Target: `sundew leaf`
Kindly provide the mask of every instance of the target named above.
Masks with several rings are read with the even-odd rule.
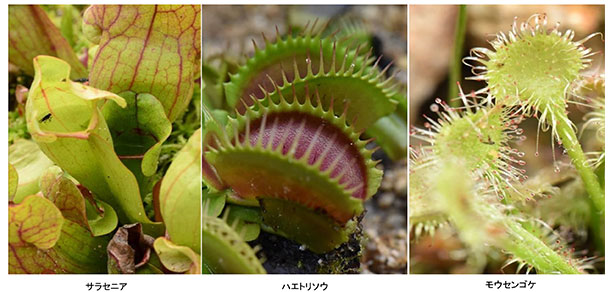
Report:
[[[32,65],[33,58],[39,55],[46,55],[55,56],[69,63],[73,70],[70,75],[72,79],[87,77],[87,71],[74,52],[70,45],[62,35],[60,31],[51,21],[43,9],[35,5],[9,5],[9,62],[19,67],[28,75],[34,75],[35,71]]]
[[[46,169],[53,165],[53,162],[42,152],[37,144],[31,140],[19,139],[14,142],[9,148],[9,162],[14,166],[19,178],[19,182],[16,191],[12,200],[15,203],[20,203],[26,196],[37,193],[39,190],[39,178]]]
[[[200,255],[196,253],[191,249],[187,247],[177,245],[162,237],[155,240],[154,245],[155,250],[165,268],[173,272],[180,273],[197,274],[201,273]]]
[[[112,206],[122,223],[133,222],[142,222],[149,232],[161,233],[161,224],[152,222],[147,218],[142,202],[137,181],[129,169],[123,164],[114,151],[112,139],[105,121],[97,104],[106,100],[125,107],[126,103],[120,96],[68,80],[70,66],[62,60],[47,56],[39,56],[34,59],[36,73],[26,105],[26,117],[29,131],[43,152],[54,162],[88,189],[94,193],[96,197]]]
[[[176,244],[192,248],[195,252],[200,253],[200,247],[201,197],[201,131],[199,128],[190,138],[185,146],[180,150],[171,164],[165,176],[162,181],[160,192],[160,210],[170,239]]]
[[[183,113],[191,99],[196,78],[200,73],[200,14],[201,8],[197,5],[95,5],[85,10],[83,30],[87,37],[99,46],[94,58],[89,78],[92,86],[119,94],[128,91],[138,94],[147,93],[156,97],[164,107],[166,115],[171,122]]]
[[[12,201],[15,194],[17,190],[18,184],[18,180],[19,180],[17,171],[15,167],[11,164],[9,162],[9,171],[8,169],[9,177],[8,181],[9,189],[9,201]]]

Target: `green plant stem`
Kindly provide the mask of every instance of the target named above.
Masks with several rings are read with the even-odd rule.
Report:
[[[407,132],[408,132],[405,118],[400,117],[400,113],[396,112],[392,114],[381,118],[367,129],[366,134],[371,137],[375,137],[378,143],[389,157],[394,160],[398,160],[406,157],[407,145]]]
[[[585,186],[587,192],[598,213],[604,216],[605,202],[605,196],[604,191],[600,185],[598,178],[591,168],[590,168],[580,143],[577,138],[575,131],[567,121],[567,117],[563,113],[559,114],[555,113],[558,123],[554,126],[557,133],[572,162],[581,178]]]
[[[590,226],[592,230],[592,234],[594,242],[594,245],[598,251],[603,255],[605,251],[605,223],[604,213],[600,214],[596,211],[594,206],[592,205],[591,221]],[[605,163],[604,161],[596,168],[595,172],[598,178],[601,187],[604,191],[605,183]]]
[[[521,223],[510,216],[503,213],[491,203],[487,202],[480,196],[473,193],[468,174],[470,171],[463,163],[459,163],[460,159],[450,155],[443,169],[440,173],[440,181],[437,185],[437,190],[449,216],[459,231],[461,239],[475,251],[479,253],[486,242],[490,243],[514,255],[534,267],[541,273],[578,274],[579,272],[568,259],[563,257],[537,237],[523,227]],[[476,260],[480,260],[480,255],[473,255]],[[500,230],[505,232],[495,232],[491,230]]]
[[[466,5],[459,5],[457,21],[455,33],[455,41],[452,59],[451,57],[449,67],[448,97],[449,103],[454,107],[460,106],[460,100],[455,98],[458,96],[457,82],[461,80],[461,60],[463,51],[466,29],[466,20],[467,16],[466,9]]]
[[[605,222],[604,214],[600,214],[596,211],[594,206],[590,204],[592,212],[590,218],[590,225],[592,238],[594,247],[603,255],[605,251],[605,226],[604,222]]]
[[[539,239],[522,227],[519,223],[508,218],[504,221],[511,238],[505,239],[502,243],[502,247],[516,256],[526,261],[534,267],[541,273],[579,274],[580,272],[570,264],[570,261],[563,258],[556,252]]]

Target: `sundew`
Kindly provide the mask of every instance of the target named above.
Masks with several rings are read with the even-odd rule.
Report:
[[[592,75],[584,77],[581,82],[578,82],[576,87],[573,91],[572,96],[580,102],[577,103],[590,109],[583,117],[584,122],[579,135],[581,137],[589,131],[595,131],[596,147],[600,149],[585,152],[588,157],[588,163],[592,168],[596,168],[605,163],[605,141],[606,131],[605,127],[606,123],[605,100],[605,77],[604,74]]]
[[[462,92],[460,96],[464,106],[457,108],[452,108],[439,98],[429,109],[438,116],[434,119],[426,116],[425,128],[413,127],[410,133],[413,137],[428,143],[410,149],[410,224],[416,237],[426,234],[434,234],[435,230],[449,224],[455,227],[459,236],[469,250],[468,265],[480,272],[486,264],[486,256],[489,246],[499,248],[513,257],[505,264],[520,263],[519,268],[535,269],[542,273],[581,273],[592,264],[582,259],[578,260],[567,250],[555,250],[530,231],[525,229],[525,223],[529,218],[516,210],[514,203],[532,201],[536,192],[523,183],[528,177],[522,167],[526,164],[522,158],[525,154],[511,147],[511,143],[524,141],[523,131],[517,126],[523,118],[516,109],[502,104],[493,104],[489,96],[466,95]]]
[[[546,16],[535,14],[523,23],[514,22],[510,32],[500,32],[490,43],[493,48],[475,48],[462,62],[471,67],[474,75],[468,79],[486,81],[486,87],[466,95],[459,89],[460,107],[452,107],[439,98],[429,106],[430,114],[422,115],[426,121],[422,127],[411,127],[410,136],[421,143],[410,147],[410,225],[415,238],[434,233],[443,226],[449,226],[463,243],[466,254],[466,268],[482,272],[487,265],[487,254],[492,254],[494,248],[509,256],[502,269],[511,264],[517,264],[517,272],[521,271],[554,274],[577,274],[592,270],[595,262],[603,260],[600,256],[588,255],[588,249],[575,250],[576,242],[566,242],[567,234],[559,234],[571,226],[556,225],[548,218],[542,218],[535,212],[540,200],[548,198],[574,207],[587,192],[593,205],[591,219],[579,224],[592,229],[596,249],[604,248],[604,194],[593,168],[604,162],[604,152],[586,153],[592,159],[587,159],[579,141],[576,125],[568,118],[568,104],[584,105],[589,110],[584,117],[585,123],[581,129],[595,132],[597,143],[594,148],[604,149],[604,103],[603,76],[595,74],[590,78],[584,70],[589,66],[593,52],[582,45],[598,33],[574,42],[574,31],[559,32],[559,24],[548,29]],[[526,119],[538,119],[538,132],[551,130],[551,147],[555,149],[555,142],[563,147],[577,171],[568,171],[567,162],[553,159],[553,171],[547,168],[530,177],[526,174],[524,158],[533,163],[537,160],[514,148],[520,145],[524,149],[526,137],[520,123]],[[583,182],[584,191],[572,200],[565,175],[572,175],[579,185]],[[560,167],[566,170],[566,174],[560,172]]]
[[[584,42],[599,34],[594,33],[579,41],[572,41],[575,35],[572,30],[568,30],[564,33],[558,30],[559,23],[549,29],[546,15],[534,14],[527,21],[518,24],[516,17],[513,23],[511,31],[507,33],[501,32],[497,34],[495,39],[489,41],[493,49],[481,48],[475,48],[470,51],[470,56],[463,59],[464,64],[470,66],[475,76],[468,79],[486,81],[488,85],[482,90],[487,91],[500,103],[523,106],[525,114],[532,115],[538,111],[548,115],[559,107],[563,107],[568,97],[567,92],[571,84],[579,77],[582,70],[588,67],[591,62],[590,57],[597,53],[588,48],[583,47]]]
[[[595,52],[583,46],[586,41],[600,33],[593,33],[578,41],[574,41],[575,33],[571,29],[564,32],[559,31],[559,23],[549,29],[546,14],[535,14],[519,24],[514,20],[511,31],[498,33],[490,43],[493,49],[481,48],[473,48],[469,57],[464,58],[463,63],[471,67],[475,76],[469,79],[486,81],[488,85],[479,92],[488,92],[496,104],[519,107],[519,111],[523,116],[537,118],[539,127],[536,135],[551,128],[551,146],[554,152],[555,141],[564,148],[584,182],[588,193],[595,206],[602,213],[604,209],[604,192],[590,166],[576,134],[577,130],[575,125],[568,117],[568,106],[571,90],[580,79],[582,70],[588,67]],[[559,171],[554,158],[554,171]]]
[[[522,158],[526,154],[510,146],[514,142],[524,141],[523,130],[517,126],[522,121],[522,117],[511,108],[501,105],[495,105],[490,102],[487,97],[481,97],[479,103],[476,94],[466,96],[460,89],[463,106],[459,108],[452,108],[443,101],[439,99],[429,108],[439,117],[435,119],[425,116],[427,120],[423,128],[414,127],[411,131],[412,136],[429,144],[426,148],[441,160],[462,158],[477,178],[481,178],[497,196],[501,200],[506,199],[520,200],[528,197],[514,186],[528,178],[522,168],[526,163]]]

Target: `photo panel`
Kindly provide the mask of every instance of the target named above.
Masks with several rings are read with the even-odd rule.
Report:
[[[115,290],[177,284],[133,278],[120,281],[106,274],[192,274],[176,287],[191,287],[205,281],[214,289],[224,285],[262,289],[302,290],[351,289],[461,287],[500,289],[508,282],[548,289],[578,285],[570,276],[542,277],[533,274],[598,274],[591,286],[606,282],[606,157],[606,5],[578,5],[464,4],[400,3],[396,5],[302,3],[243,5],[211,3],[164,5],[149,4],[89,5],[73,4],[7,5],[8,19],[8,144],[8,277],[18,274],[69,274],[72,280],[82,281],[76,274],[103,276],[78,282],[82,289],[95,290],[112,284]],[[354,281],[322,274],[389,274],[393,277],[361,276]],[[280,274],[284,276],[233,277],[230,283],[222,274]],[[65,284],[60,276],[41,285]],[[514,274],[531,274],[518,282]]]
[[[228,6],[208,5],[203,7],[203,137],[205,189],[203,195],[203,272],[209,274],[273,273],[292,274],[407,273],[407,60],[407,6],[389,6],[321,5],[317,6]]]
[[[409,173],[410,274],[605,274],[605,5],[410,5],[410,142]]]
[[[201,7],[197,5],[8,5],[9,73],[8,155],[9,167],[8,240],[8,274],[124,274],[201,273],[200,253],[201,241],[201,77]]]

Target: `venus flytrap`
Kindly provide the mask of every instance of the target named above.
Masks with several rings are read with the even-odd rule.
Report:
[[[364,202],[376,193],[383,174],[371,157],[376,150],[366,146],[375,139],[392,160],[404,157],[406,152],[405,125],[406,107],[405,96],[397,91],[394,76],[389,76],[388,68],[380,69],[378,60],[370,54],[370,45],[365,41],[366,30],[348,29],[338,34],[326,32],[334,29],[312,23],[297,33],[282,35],[277,31],[274,39],[263,37],[263,46],[254,43],[254,52],[237,66],[224,55],[211,57],[204,68],[207,74],[204,104],[203,177],[207,195],[205,208],[212,212],[203,221],[204,248],[217,251],[206,256],[204,271],[215,273],[259,273],[266,272],[260,264],[264,256],[274,255],[264,265],[270,273],[288,269],[300,272],[339,273],[356,272],[363,234],[360,221],[365,211]],[[256,242],[267,246],[258,257],[250,247]],[[361,139],[362,134],[372,138],[368,140]]]
[[[539,132],[552,127],[552,149],[555,141],[564,147],[584,182],[589,196],[600,213],[604,212],[604,192],[591,168],[576,135],[576,128],[567,116],[569,92],[579,77],[581,70],[585,69],[591,61],[589,57],[596,54],[582,44],[599,33],[595,33],[575,42],[572,29],[563,33],[558,30],[559,23],[551,29],[547,28],[547,15],[532,15],[526,22],[517,24],[516,19],[509,33],[500,32],[490,43],[493,49],[481,48],[472,49],[471,56],[464,59],[464,63],[471,67],[476,76],[469,79],[486,81],[488,85],[482,91],[488,91],[497,104],[519,107],[519,112],[525,116],[534,116],[539,122]]]
[[[351,219],[363,212],[363,202],[374,194],[379,184],[382,173],[371,159],[373,151],[365,148],[367,141],[359,140],[359,134],[347,124],[345,111],[339,118],[333,114],[333,102],[327,106],[320,103],[320,97],[316,96],[317,106],[307,100],[301,104],[295,96],[290,104],[283,97],[277,104],[268,94],[263,101],[258,101],[243,114],[231,119],[225,129],[214,137],[214,146],[209,145],[205,158],[215,169],[219,177],[232,188],[237,196],[251,205],[259,205],[263,210],[263,223],[269,230],[283,235],[304,244],[310,249],[319,253],[327,252],[348,240],[349,231],[354,229]],[[287,219],[285,223],[279,220],[279,215]],[[312,235],[316,232],[321,233],[317,237]]]
[[[251,94],[260,100],[269,94],[275,102],[282,96],[296,96],[302,103],[308,92],[318,91],[325,105],[333,101],[335,115],[346,111],[349,121],[356,120],[355,124],[358,129],[367,128],[367,134],[378,139],[388,155],[395,159],[405,156],[406,143],[401,132],[405,132],[405,122],[407,106],[406,96],[398,91],[394,73],[387,77],[387,72],[392,63],[380,70],[378,66],[380,59],[372,57],[370,46],[356,41],[347,42],[348,38],[336,39],[335,33],[326,35],[314,25],[310,28],[309,23],[299,36],[281,36],[277,29],[275,41],[270,41],[263,35],[264,47],[260,47],[254,42],[254,55],[230,77],[230,81],[224,84],[226,99],[229,107],[243,113],[247,105],[253,105]],[[370,107],[361,106],[370,103]]]
[[[203,272],[207,274],[216,273],[224,273],[259,274],[266,273],[260,262],[265,259],[259,259],[256,254],[259,248],[252,248],[245,241],[251,238],[246,238],[247,231],[245,226],[238,226],[239,219],[234,219],[229,225],[229,210],[223,211],[225,207],[225,201],[227,194],[221,193],[216,193],[205,188],[203,198],[202,235],[202,249],[207,252],[203,253]]]
[[[245,65],[241,66],[236,74],[231,75],[230,81],[224,84],[227,103],[232,108],[237,108],[241,114],[245,109],[240,100],[244,101],[247,105],[251,105],[254,100],[249,96],[253,95],[258,99],[264,98],[266,93],[275,94],[276,87],[281,87],[283,92],[288,94],[291,85],[296,81],[306,83],[311,79],[326,77],[326,75],[351,74],[364,70],[371,62],[368,55],[359,55],[358,48],[340,46],[330,37],[322,37],[320,31],[315,31],[309,28],[301,35],[296,37],[290,36],[284,38],[276,31],[276,37],[275,42],[270,42],[263,34],[264,48],[259,48],[254,40],[254,55],[246,61]],[[340,98],[336,104],[336,110],[341,111],[344,105]],[[302,94],[303,90],[298,90],[296,94]],[[394,110],[391,104],[389,111]]]
[[[234,229],[226,223],[224,219],[205,215],[203,218],[203,248],[209,251],[203,255],[204,267],[203,269],[205,273],[221,273],[244,274],[262,274],[266,273],[254,251]]]
[[[204,185],[202,198],[202,250],[207,252],[203,253],[202,264],[202,271],[206,274],[224,274],[228,273],[257,274],[267,273],[260,263],[265,260],[256,256],[258,248],[253,248],[246,242],[254,240],[260,231],[260,226],[244,222],[241,218],[230,219],[231,210],[235,207],[242,208],[250,208],[245,205],[247,201],[239,198],[221,179],[216,170],[206,159],[208,148],[215,146],[217,137],[224,135],[228,119],[227,113],[221,110],[210,110],[206,107],[202,111],[203,130],[203,145],[202,172]]]
[[[338,19],[331,19],[325,29],[324,34],[332,35],[333,37],[339,45],[350,47],[355,47],[360,44],[373,43],[373,37],[365,23],[359,21],[349,17],[342,17]],[[358,53],[365,54],[370,52],[370,46],[363,46]]]

